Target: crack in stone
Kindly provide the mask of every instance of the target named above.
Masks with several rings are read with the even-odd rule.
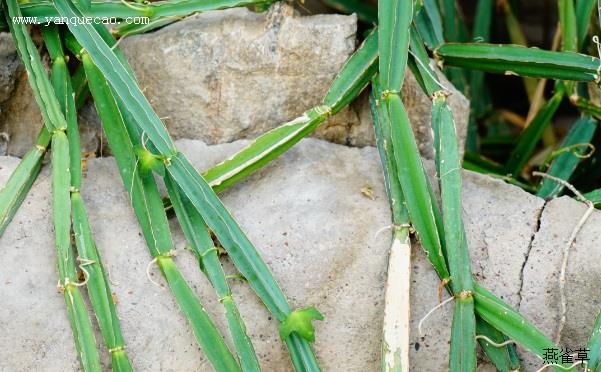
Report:
[[[539,210],[536,217],[536,225],[532,233],[530,241],[527,248],[525,257],[522,266],[521,266],[519,278],[520,282],[518,293],[518,297],[517,310],[519,311],[521,307],[523,286],[524,286],[524,272],[529,259],[529,258],[534,241],[541,227],[541,221],[543,213],[549,201],[545,200],[543,205]]]

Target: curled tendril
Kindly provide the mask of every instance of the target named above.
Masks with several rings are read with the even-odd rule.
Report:
[[[579,143],[568,146],[560,148],[552,152],[544,163],[542,168],[545,169],[549,167],[551,162],[561,155],[565,153],[571,153],[575,156],[580,159],[587,159],[591,157],[595,152],[596,148],[593,144],[589,143]]]

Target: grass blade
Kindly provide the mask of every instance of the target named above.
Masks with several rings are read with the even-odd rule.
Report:
[[[433,50],[444,43],[442,20],[440,14],[436,0],[423,0],[421,8],[418,9],[415,15],[414,22],[417,29],[429,49]]]
[[[441,87],[435,78],[434,72],[429,66],[429,58],[423,46],[420,42],[418,32],[412,32],[411,43],[413,58],[417,71],[416,76],[422,76],[424,92],[429,96],[439,96]],[[504,371],[503,364],[499,364],[500,355],[509,355],[514,347],[508,345],[501,348],[491,348],[485,349],[486,353],[499,369]],[[437,104],[438,110],[433,106],[433,131],[435,139],[435,144],[439,147],[439,139],[454,134],[441,134],[440,131],[441,126],[436,124],[441,121],[436,118],[440,116],[440,112],[445,105]],[[441,231],[441,226],[443,226],[442,220],[436,207],[433,207],[437,227],[439,227],[439,234],[445,237],[444,226]],[[437,160],[437,169],[439,175],[446,174],[440,170],[440,149],[435,153]],[[448,255],[445,242],[443,239],[443,251],[448,258]],[[484,321],[476,316],[476,326]],[[502,166],[497,165],[497,172],[503,172]],[[467,247],[462,247],[460,251],[467,254]],[[446,106],[444,111],[447,116],[451,114]],[[434,200],[434,196],[432,190],[430,190],[431,199]],[[485,334],[491,337],[495,337],[497,335]],[[519,361],[513,363],[519,365]],[[466,156],[470,153],[466,151]],[[505,364],[511,362],[507,360]],[[465,239],[462,243],[466,244]]]
[[[575,9],[576,19],[581,21],[576,22],[577,32],[578,50],[582,50],[585,45],[587,33],[590,26],[590,19],[594,9],[597,2],[596,0],[578,0],[575,5]]]
[[[595,204],[597,204],[601,203],[601,189],[598,189],[594,190],[584,194],[583,196],[588,200],[589,200]]]
[[[578,49],[578,40],[576,16],[574,6],[574,0],[558,0],[559,26],[561,30],[562,40],[562,50],[567,51],[576,52]]]
[[[144,24],[137,24],[133,23],[129,24],[125,23],[120,26],[113,28],[112,32],[115,37],[123,38],[131,36],[145,33],[150,32],[176,22],[182,18],[178,17],[164,17],[150,20]]]
[[[473,44],[465,43],[450,43],[440,46],[435,52],[435,57],[446,65],[497,73],[564,80],[585,81],[599,81],[598,70],[601,62],[598,58],[571,52],[557,52],[515,45],[509,45],[478,43]]]
[[[520,23],[513,11],[509,1],[503,1],[502,6],[505,16],[505,22],[510,42],[513,44],[528,46],[528,41],[524,33]],[[538,80],[532,78],[524,77],[522,79],[529,101],[532,102],[537,90]]]
[[[140,11],[153,15],[147,22],[141,23],[124,23],[111,30],[112,34],[117,37],[127,37],[152,31],[173,23],[195,13],[213,10],[237,7],[245,7],[256,6],[267,7],[276,0],[249,0],[241,1],[222,0],[209,2],[203,1],[187,1],[188,7],[180,7],[183,9],[173,12],[177,15],[160,15],[161,13],[165,14],[169,14],[168,7],[158,8],[159,15],[154,15],[156,11],[157,2],[144,4]],[[172,6],[174,2],[170,2]]]
[[[209,234],[208,228],[202,218],[191,204],[182,194],[179,188],[169,175],[165,175],[165,183],[179,222],[189,243],[195,254],[203,271],[211,283],[217,294],[219,302],[223,304],[228,325],[238,354],[243,372],[260,371],[260,366],[251,341],[246,332],[245,326],[234,300],[224,272],[218,257],[218,252]]]
[[[262,260],[254,247],[210,187],[183,155],[179,153],[170,159],[166,169],[169,174],[178,185],[187,198],[201,215],[203,219],[215,234],[237,268],[261,299],[267,308],[279,322],[284,322],[291,312],[290,308],[285,297],[267,266]],[[292,360],[297,371],[315,371],[320,370],[306,340],[302,339],[291,339],[290,337],[285,340],[288,344]],[[294,332],[292,336],[298,337]]]
[[[217,193],[251,174],[282,154],[307,135],[315,130],[329,115],[330,111],[327,106],[318,106],[306,112],[301,116],[291,121],[273,129],[260,136],[247,146],[231,157],[206,171],[203,176]]]
[[[480,338],[479,341],[480,346],[491,361],[494,364],[498,371],[515,371],[520,370],[519,358],[516,358],[517,354],[510,352],[511,349],[506,346],[502,347],[490,343],[488,340],[500,345],[508,340],[502,333],[480,318],[478,318],[476,322],[476,332],[478,336],[482,336],[488,339]]]
[[[106,81],[86,52],[82,56],[88,78],[90,89],[106,135],[117,162],[119,170],[125,186],[130,195],[132,204],[151,254],[156,260],[180,308],[192,326],[195,337],[215,369],[219,371],[236,371],[240,368],[201,304],[175,266],[171,254],[174,249],[167,220],[157,186],[151,175],[142,175],[135,156],[133,144],[116,102]]]
[[[597,316],[589,339],[586,347],[590,352],[588,355],[589,360],[587,365],[587,369],[591,371],[597,372],[601,371],[601,311]]]
[[[457,10],[457,6],[454,0],[441,0],[443,15],[444,33],[446,41],[459,41],[458,18]]]
[[[444,221],[444,235],[446,242],[446,252],[451,278],[451,285],[455,298],[455,308],[451,336],[450,371],[476,371],[476,356],[475,323],[472,277],[469,256],[462,217],[461,188],[461,163],[459,155],[456,129],[452,114],[446,102],[446,93],[440,92],[434,96],[432,111],[432,123],[435,135],[435,147],[437,151],[437,164],[441,190],[442,206]]]
[[[473,32],[473,39],[478,42],[487,42],[490,38],[491,26],[492,18],[494,11],[494,1],[490,0],[482,0],[478,2],[476,9],[476,13],[474,21]]]
[[[266,306],[278,320],[283,321],[290,311],[287,301],[266,265],[260,258],[258,253],[213,192],[210,187],[182,154],[178,154],[171,159],[171,164],[167,167],[167,171],[179,186],[185,195],[200,213],[202,217],[218,238],[240,272],[247,280],[263,300]]]
[[[419,33],[415,25],[413,25],[410,34],[410,43],[411,57],[408,61],[411,69],[414,75],[420,84],[424,93],[430,97],[437,91],[442,89],[434,72],[430,67],[430,59]]]
[[[391,127],[383,105],[379,105],[378,97],[382,95],[375,77],[372,84],[372,93],[370,99],[370,105],[376,136],[376,142],[380,156],[390,208],[392,212],[393,234],[389,257],[385,297],[385,305],[381,368],[382,372],[403,371],[409,371],[409,338],[410,304],[411,247],[409,227],[409,216],[404,204],[402,189],[397,176],[397,170],[392,149]]]
[[[4,187],[0,191],[0,235],[1,237],[8,226],[27,195],[39,173],[42,164],[43,158],[49,144],[51,136],[44,126],[38,136],[35,146],[25,155],[11,175]]]
[[[132,367],[125,349],[124,341],[107,275],[103,268],[93,237],[84,203],[79,193],[72,193],[71,198],[73,218],[73,227],[76,245],[81,263],[82,270],[86,270],[87,288],[91,303],[95,313],[102,336],[111,356],[113,371],[131,371]]]
[[[555,157],[546,174],[568,181],[578,165],[585,155],[585,153],[590,152],[590,142],[597,128],[597,122],[589,116],[582,116],[574,125],[569,132],[558,150],[555,151]],[[543,178],[539,189],[537,195],[543,198],[548,198],[557,196],[564,190],[564,185],[554,182],[547,178]]]
[[[206,311],[176,266],[172,258],[168,256],[157,256],[157,263],[167,282],[181,310],[189,321],[192,326],[193,330],[198,342],[207,356],[215,370],[221,372],[240,371],[240,368],[224,341],[221,335],[211,320]]]
[[[331,108],[332,114],[335,114],[352,102],[367,85],[377,70],[378,64],[378,30],[374,29],[367,37],[357,50],[351,55],[335,78],[327,92],[323,100],[323,104]]]
[[[469,77],[469,90],[471,102],[470,107],[471,108],[466,143],[466,148],[472,151],[476,151],[478,147],[478,129],[477,118],[481,116],[485,110],[487,102],[486,97],[486,88],[484,82],[484,73],[481,71],[471,71]],[[495,1],[491,0],[480,0],[477,5],[473,33],[473,39],[478,42],[489,42],[492,18],[494,11],[493,6]]]
[[[124,349],[124,342],[112,295],[107,277],[94,241],[87,214],[80,192],[82,175],[81,158],[81,153],[75,97],[67,67],[58,29],[55,25],[42,28],[42,34],[48,51],[52,60],[52,84],[60,103],[62,111],[67,121],[67,136],[69,143],[70,175],[72,218],[73,231],[81,268],[85,275],[86,286],[93,309],[104,341],[111,355],[113,371],[127,372],[132,370],[128,356]]]
[[[506,173],[516,178],[518,177],[522,169],[529,159],[545,129],[549,125],[563,98],[564,94],[563,90],[560,88],[539,112],[530,124],[522,133],[515,148],[512,152],[506,166]]]
[[[194,13],[262,4],[273,2],[270,0],[182,0],[160,1],[148,3],[130,2],[126,2],[114,0],[107,0],[105,1],[92,1],[89,10],[83,9],[93,17],[115,17],[119,19],[125,19],[128,17],[147,17],[151,18],[162,17],[183,17]],[[50,19],[62,16],[64,15],[55,8],[53,2],[49,1],[36,1],[21,5],[21,10],[24,16],[29,17],[38,17],[39,21],[43,23],[47,16]]]
[[[382,91],[382,103],[386,108],[386,115],[391,124],[391,145],[393,149],[394,158],[398,168],[397,176],[401,185],[412,224],[415,229],[422,244],[441,279],[449,278],[443,253],[442,245],[435,219],[434,205],[428,181],[424,172],[414,135],[405,109],[401,100],[399,91],[404,77],[409,45],[409,28],[411,24],[411,2],[396,1],[392,0],[380,4],[379,52],[381,57],[379,61],[379,81]],[[398,19],[391,15],[396,14]]]
[[[78,41],[87,51],[100,71],[105,75],[115,93],[127,108],[129,113],[137,123],[145,123],[144,130],[146,134],[160,153],[166,155],[176,153],[175,146],[167,133],[163,124],[153,110],[123,62],[115,54],[111,48],[91,24],[76,24],[68,23],[69,29]],[[56,0],[55,5],[60,14],[65,17],[80,17],[84,16],[70,0]]]
[[[76,107],[78,111],[86,102],[89,96],[89,89],[87,85],[87,81],[85,75],[85,70],[82,64],[81,66],[80,64],[71,77],[72,85],[75,96]]]
[[[66,121],[62,113],[57,98],[42,64],[36,48],[24,25],[8,22],[19,54],[24,63],[35,98],[40,108],[45,125],[48,130],[52,135],[52,183],[53,217],[57,255],[59,279],[59,287],[63,293],[79,357],[84,371],[100,371],[99,357],[91,322],[79,290],[76,276],[75,263],[70,240],[71,234],[70,191],[70,172],[69,143],[65,133]],[[25,183],[25,188],[29,187],[33,181],[32,175],[37,173],[43,152],[36,148],[39,153],[40,159],[35,158],[39,155],[34,153],[27,164],[33,165],[29,174],[29,178]],[[2,3],[6,14],[10,17],[20,17],[20,10],[16,1],[10,0]],[[42,131],[42,141],[46,141],[46,134]]]
[[[379,64],[379,80],[383,93],[387,91],[399,92],[401,88],[404,78],[405,68],[407,64],[409,39],[409,29],[411,25],[413,13],[413,1],[395,0],[380,1],[378,10],[379,24],[378,36]]]
[[[479,316],[495,328],[507,335],[511,339],[518,343],[526,349],[543,359],[544,350],[549,348],[560,349],[552,341],[535,327],[518,312],[483,288],[479,285],[475,283],[474,290],[474,297],[476,309]],[[569,364],[564,364],[562,370],[566,370],[573,371]]]
[[[80,292],[75,267],[75,260],[71,245],[71,216],[69,158],[69,146],[66,134],[62,131],[56,131],[52,137],[52,190],[53,214],[59,278],[59,287],[64,295],[79,357],[84,371],[101,371],[98,353],[92,325]]]
[[[442,280],[448,279],[449,275],[447,270],[433,208],[434,201],[429,191],[428,181],[425,175],[415,140],[406,111],[398,95],[390,95],[385,98],[385,104],[393,126],[392,135],[392,145],[396,162],[398,167],[398,175],[412,223],[425,250],[435,269]]]
[[[246,177],[286,151],[301,139],[315,130],[329,115],[334,114],[350,103],[365,87],[377,69],[377,31],[373,31],[353,54],[339,73],[332,84],[323,101],[324,105],[316,107],[308,111],[298,118],[271,130],[260,136],[247,146],[228,159],[212,167],[203,174],[203,178],[218,192]]]
[[[16,46],[19,55],[26,69],[29,81],[33,91],[35,99],[41,111],[44,123],[50,132],[56,129],[62,130],[66,129],[66,123],[65,119],[60,111],[60,107],[36,48],[29,34],[25,25],[11,22],[12,17],[21,17],[20,9],[16,0],[7,0],[2,2],[8,24]]]

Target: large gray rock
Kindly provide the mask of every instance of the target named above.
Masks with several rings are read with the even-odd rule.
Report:
[[[0,32],[0,119],[3,115],[5,101],[10,97],[15,87],[15,82],[21,66],[11,35],[5,32]],[[4,132],[0,124],[0,155],[5,155],[7,152],[9,137],[8,133]]]
[[[121,46],[136,73],[140,84],[159,116],[163,117],[173,137],[200,139],[209,144],[228,142],[243,138],[252,138],[282,123],[297,117],[305,110],[320,104],[333,78],[356,47],[356,17],[338,15],[294,16],[292,7],[284,3],[277,3],[266,13],[255,13],[243,8],[199,14],[150,34],[136,36],[126,39]],[[346,143],[350,127],[359,123],[356,113],[347,109],[318,130],[323,137]]]
[[[585,205],[569,197],[562,197],[547,203],[540,219],[540,227],[533,241],[524,269],[524,287],[520,309],[523,313],[539,325],[541,330],[556,340],[561,322],[561,291],[559,278],[566,245],[571,233],[587,209]],[[574,350],[585,348],[596,318],[601,308],[601,267],[601,213],[593,213],[586,222],[569,251],[566,273],[567,280],[563,290],[567,304],[566,319],[558,341],[562,349],[568,348]],[[540,361],[531,357],[528,362],[535,365],[540,365]]]
[[[253,138],[280,124],[293,119],[306,110],[320,104],[329,86],[340,69],[356,47],[356,20],[355,16],[325,15],[298,17],[293,15],[292,8],[282,3],[276,3],[268,14],[257,14],[244,9],[238,9],[200,14],[154,33],[131,37],[121,44],[146,94],[174,137],[199,139],[211,144],[227,142],[243,138]],[[367,95],[317,129],[316,136],[333,142],[355,146],[375,145]],[[433,159],[430,118],[431,102],[408,69],[402,93],[422,154]],[[449,102],[454,113],[462,145],[465,137],[470,103],[439,73],[440,82],[452,93]]]
[[[155,32],[127,38],[120,44],[135,71],[141,87],[157,112],[175,138],[191,138],[214,144],[255,137],[274,127],[299,116],[306,110],[320,104],[329,86],[344,63],[356,48],[356,16],[334,15],[296,16],[290,6],[279,2],[266,13],[255,13],[243,8],[203,13],[186,19]],[[15,86],[14,92],[7,96],[4,113],[0,117],[0,132],[4,132],[11,138],[7,150],[9,155],[22,156],[31,148],[41,124],[41,116],[24,73],[15,81],[12,77],[9,82]],[[355,146],[375,145],[367,97],[365,93],[359,100],[333,117],[317,129],[316,136],[333,142]],[[423,156],[433,159],[430,119],[431,100],[422,91],[412,74],[408,71],[402,94]],[[105,151],[99,120],[92,105],[88,104],[79,115],[83,149],[87,152]],[[452,93],[449,101],[455,116],[460,142],[464,142],[470,103],[439,73],[440,82]],[[9,40],[1,45],[13,46]]]
[[[326,321],[318,322],[315,349],[325,371],[373,371],[378,369],[384,286],[389,238],[386,233],[375,233],[389,223],[390,216],[376,150],[372,147],[350,148],[307,138],[253,177],[223,193],[224,202],[256,245],[294,307],[315,305],[326,315]],[[136,369],[175,371],[210,370],[188,327],[167,290],[150,283],[145,274],[150,259],[112,158],[90,159],[83,189],[97,243],[111,278],[127,344]],[[42,365],[49,371],[69,371],[78,368],[62,298],[56,291],[56,274],[51,222],[49,170],[46,166],[29,196],[0,241],[5,264],[0,272],[0,285],[3,301],[0,313],[2,328],[0,335],[0,370],[30,370]],[[572,225],[578,218],[578,205],[561,199],[556,203],[566,203],[543,211],[544,201],[507,184],[470,172],[464,172],[464,215],[475,276],[488,288],[513,305],[525,307],[526,296],[544,291],[548,284],[543,280],[530,280],[526,262],[534,262],[531,240],[543,242],[554,234],[563,237],[564,230],[546,230],[546,218],[550,223]],[[413,247],[411,351],[412,371],[447,371],[447,354],[452,306],[447,306],[433,314],[424,324],[422,336],[417,331],[418,321],[438,303],[438,279],[416,243]],[[277,325],[245,284],[233,281],[233,289],[264,369],[268,371],[291,371],[286,351],[277,337]],[[174,226],[174,237],[179,253],[175,260],[223,331],[227,330],[220,305],[199,271],[192,255],[183,249],[185,242],[179,229]],[[198,141],[182,140],[177,144],[201,170],[228,156],[246,142],[208,146]],[[572,250],[589,252],[589,270],[579,273],[575,258],[568,275],[570,292],[593,272],[598,248],[594,227],[601,217],[596,213],[576,244],[592,244]],[[577,294],[569,294],[570,313],[575,319],[588,318],[596,303],[581,312]],[[0,157],[0,184],[4,183],[18,160]],[[581,335],[574,324],[565,328],[565,342]],[[542,301],[537,308],[539,314],[553,311],[553,304]],[[544,326],[542,315],[530,313],[530,319],[539,326]],[[553,261],[537,266],[544,272],[558,267]],[[366,185],[373,190],[374,200],[361,193]],[[152,267],[153,280],[163,283],[156,268]],[[541,229],[537,230],[541,210],[544,217]],[[234,268],[224,259],[227,271],[232,273]],[[574,214],[559,214],[570,207]],[[586,296],[594,296],[590,286]]]
[[[21,66],[20,61],[10,34],[5,32],[0,32],[0,104],[6,101],[10,96],[14,88],[16,76]]]

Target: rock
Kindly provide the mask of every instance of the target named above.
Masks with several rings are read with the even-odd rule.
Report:
[[[524,288],[520,310],[537,324],[543,332],[555,340],[561,323],[561,301],[560,276],[565,247],[574,228],[587,209],[585,205],[565,196],[547,203],[540,219],[540,227],[533,241],[523,272]],[[574,351],[585,348],[601,305],[601,268],[599,264],[601,260],[601,213],[595,212],[587,220],[569,251],[566,272],[566,283],[563,290],[567,305],[566,317],[560,337],[559,344],[562,349],[570,349]],[[540,359],[532,357],[527,360],[530,365],[540,366]]]
[[[344,360],[350,371],[372,370],[378,363],[379,320],[382,307],[382,292],[388,245],[387,238],[374,239],[374,233],[390,221],[381,175],[377,168],[377,154],[373,148],[358,149],[339,146],[316,140],[307,140],[253,178],[228,191],[223,199],[265,258],[294,307],[316,305],[328,318],[318,324],[321,336],[316,345],[325,370],[334,370]],[[146,269],[150,259],[112,158],[89,159],[83,191],[97,243],[113,282],[120,283],[112,288],[118,300],[118,310],[136,371],[206,371],[210,369],[169,292],[152,284],[146,277]],[[0,309],[0,319],[10,319],[0,337],[0,370],[27,370],[43,364],[50,370],[76,371],[77,363],[63,301],[56,291],[55,259],[50,214],[48,166],[0,242],[0,247],[7,247],[6,262],[20,262],[0,272],[0,284],[6,305]],[[291,370],[287,355],[278,337],[277,325],[244,283],[233,282],[235,295],[266,372]],[[181,249],[176,261],[222,329],[226,329],[220,305],[199,270],[192,255],[183,250],[185,244],[178,229],[174,236],[177,247]],[[208,147],[197,141],[183,141],[178,144],[201,169],[216,162],[242,146],[244,142]],[[13,158],[1,158],[0,184],[4,183],[10,171],[18,162]],[[366,198],[360,191],[364,185],[372,185],[377,200]],[[367,217],[366,223],[351,223],[358,214]],[[159,271],[152,267],[153,279],[161,283]],[[327,268],[321,267],[324,259],[336,263]],[[27,309],[35,309],[36,314],[28,314]]]
[[[196,15],[152,33],[129,37],[120,44],[137,75],[141,87],[157,112],[164,120],[173,137],[199,139],[210,144],[225,143],[240,139],[251,139],[302,114],[305,110],[320,104],[333,79],[356,47],[356,17],[339,15],[296,16],[291,7],[283,3],[275,3],[268,13],[255,13],[243,8],[209,12]],[[0,131],[6,132],[11,140],[7,150],[9,155],[22,156],[31,148],[41,124],[41,117],[24,72],[21,72],[0,119]],[[359,100],[330,119],[316,130],[316,136],[337,143],[361,147],[375,144],[367,95],[363,94]],[[414,128],[420,150],[425,157],[433,158],[430,119],[431,103],[409,71],[403,87],[403,98]],[[82,148],[86,152],[104,151],[100,123],[89,102],[80,115],[82,134]],[[464,142],[470,103],[439,73],[439,81],[453,93],[449,101],[455,115],[460,142]]]
[[[316,305],[326,316],[326,321],[318,322],[315,349],[324,371],[372,371],[378,369],[384,286],[389,239],[386,233],[375,233],[389,223],[390,216],[376,150],[371,147],[351,148],[306,138],[287,153],[244,182],[224,192],[222,198],[267,262],[294,308]],[[206,371],[210,368],[168,291],[151,283],[146,276],[149,257],[112,158],[89,159],[83,191],[98,246],[113,283],[127,346],[136,370]],[[5,265],[0,274],[4,305],[0,309],[0,319],[7,319],[0,334],[0,370],[30,370],[42,364],[50,370],[72,371],[78,366],[62,298],[55,292],[56,274],[49,200],[49,167],[45,167],[29,196],[0,241],[5,260],[16,264]],[[513,186],[470,172],[464,172],[464,216],[475,275],[489,289],[516,307],[527,293],[541,293],[547,285],[542,279],[529,281],[526,267],[523,282],[521,272],[526,259],[532,263],[534,249],[528,254],[532,240],[544,242],[544,236],[562,232],[546,231],[545,218],[554,219],[551,202],[544,210],[541,228],[537,233],[538,221],[545,202]],[[452,305],[435,312],[424,324],[422,336],[417,329],[418,321],[438,303],[438,280],[418,244],[413,244],[411,361],[414,371],[446,371]],[[277,335],[277,326],[245,283],[233,282],[233,290],[265,371],[291,371],[287,355]],[[183,249],[185,242],[174,222],[174,240],[180,252],[175,260],[222,330],[227,330],[220,305],[199,271],[192,255]],[[177,145],[201,171],[228,156],[247,142],[207,146],[198,141],[182,140]],[[18,161],[0,157],[0,184],[4,183]],[[569,297],[574,321],[580,318],[576,297]],[[573,216],[560,215],[558,221],[575,223],[579,216],[575,207]],[[578,261],[574,260],[568,278],[571,292]],[[541,315],[551,309],[547,303],[538,303],[537,312]],[[157,268],[151,266],[152,280],[163,283]],[[362,194],[361,189],[367,185],[373,190],[374,200]],[[566,325],[565,341],[579,333]],[[541,318],[530,314],[530,319],[538,326]],[[234,272],[230,264],[224,259],[227,272]],[[596,231],[582,231],[583,238]]]
[[[355,48],[356,17],[337,15],[294,16],[292,6],[277,2],[268,13],[255,13],[243,8],[203,13],[189,18],[153,33],[130,37],[122,42],[121,46],[136,73],[140,84],[159,116],[163,117],[174,138],[195,138],[211,144],[229,142],[243,138],[253,138],[278,125],[299,116],[306,110],[320,103],[334,77]],[[319,130],[322,137],[347,143],[348,127],[358,124],[357,113],[347,109]]]
[[[36,102],[25,71],[16,52],[11,36],[7,33],[0,33],[0,155],[6,154],[21,157],[25,155],[32,147],[43,124],[41,112]],[[96,152],[99,146],[100,130],[99,122],[97,117],[79,121],[82,152]],[[83,108],[81,115],[86,119],[90,117],[89,111],[92,110],[94,117],[93,107]]]
[[[328,15],[296,17],[287,5],[276,3],[269,14],[258,14],[242,9],[203,13],[162,29],[157,32],[128,38],[121,45],[137,76],[141,86],[158,114],[163,117],[173,137],[199,139],[210,144],[229,142],[243,138],[253,138],[276,126],[293,119],[306,110],[319,104],[333,79],[355,48],[356,17],[352,16]],[[337,143],[359,146],[375,145],[367,95],[365,93],[359,100],[317,129],[316,136]],[[422,154],[433,159],[431,131],[431,102],[408,69],[402,93]],[[439,80],[452,94],[449,101],[454,113],[462,145],[464,141],[469,113],[469,101],[439,73]]]
[[[42,116],[39,108],[34,98],[32,89],[29,84],[25,70],[20,71],[13,93],[10,98],[5,102],[1,117],[2,121],[0,125],[1,131],[7,134],[9,139],[7,149],[7,154],[22,157],[30,150],[35,143],[38,134],[43,124]]]
[[[20,70],[21,64],[14,45],[11,35],[5,32],[0,32],[0,124],[2,121],[1,119],[4,113],[4,103],[11,95],[15,87],[16,76]],[[0,156],[6,155],[8,152],[8,145],[10,138],[9,134],[3,130],[2,125],[0,125]]]
[[[4,32],[0,32],[0,105],[10,97],[15,85],[16,76],[22,65],[16,51],[11,34]]]
[[[463,198],[464,220],[470,251],[472,270],[476,279],[486,288],[513,306],[519,305],[521,286],[521,270],[527,255],[532,238],[537,228],[537,222],[544,204],[544,201],[502,181],[464,170],[463,185]],[[413,261],[411,351],[411,364],[415,371],[448,371],[447,351],[450,340],[453,305],[449,304],[434,313],[424,322],[421,335],[418,329],[419,320],[439,303],[438,294],[439,279],[429,265],[427,259],[420,249],[417,255],[414,248]],[[538,287],[538,283],[531,283],[532,288]],[[440,350],[445,350],[445,354],[439,357]]]

